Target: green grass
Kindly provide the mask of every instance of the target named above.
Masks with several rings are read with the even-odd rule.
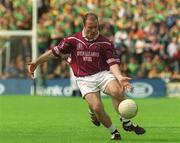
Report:
[[[86,102],[80,98],[56,97],[49,97],[27,96],[0,96],[0,143],[106,143],[117,142],[115,141],[110,141],[110,135],[107,129],[102,126],[96,127],[91,123],[88,115]],[[107,111],[110,115],[115,125],[117,126],[121,133],[122,139],[121,143],[179,143],[180,141],[179,135],[180,131],[180,99],[170,99],[166,98],[154,99],[140,99],[136,100],[139,106],[139,111],[138,116],[134,118],[134,121],[146,128],[147,132],[144,136],[138,136],[133,133],[125,132],[120,125],[118,117],[113,110],[112,105],[110,98],[104,98],[103,101],[105,105]]]

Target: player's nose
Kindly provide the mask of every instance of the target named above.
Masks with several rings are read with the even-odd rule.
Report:
[[[92,33],[95,33],[93,34],[97,33],[97,28],[92,28]]]

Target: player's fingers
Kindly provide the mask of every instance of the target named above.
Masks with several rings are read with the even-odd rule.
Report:
[[[125,90],[128,92],[132,92],[133,88],[131,84],[129,84],[125,86]]]
[[[124,77],[124,80],[131,80],[133,78],[128,77]]]
[[[34,72],[28,72],[28,75],[32,78],[34,78]]]
[[[130,87],[126,87],[126,91],[129,92],[133,91],[132,90],[132,88]]]
[[[132,78],[127,77],[123,77],[121,80],[121,82],[126,83],[130,82],[128,81],[132,79]]]
[[[28,72],[32,79],[34,76],[34,71],[31,71],[29,67],[28,68]]]
[[[30,63],[28,63],[28,72],[31,78],[34,78],[34,73],[35,67]]]
[[[31,65],[28,65],[28,71],[29,73],[33,73],[33,70]]]
[[[31,78],[34,78],[34,73],[32,73],[30,74]]]
[[[33,63],[29,63],[28,66],[28,71],[31,73],[33,73],[36,68],[36,67]]]

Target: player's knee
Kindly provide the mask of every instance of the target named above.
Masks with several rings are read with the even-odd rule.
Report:
[[[120,87],[113,87],[115,88],[111,89],[111,95],[115,97],[118,97],[122,95],[123,93],[123,89]]]
[[[119,88],[121,87],[115,87],[117,88],[113,88],[111,91],[111,96],[115,98],[120,101],[122,101],[124,98],[123,93],[123,89]]]
[[[95,104],[91,107],[94,112],[98,114],[99,113],[103,110],[103,106],[100,104]]]

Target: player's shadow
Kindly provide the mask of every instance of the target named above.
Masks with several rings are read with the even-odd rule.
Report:
[[[178,143],[176,142],[180,143],[180,138],[174,138],[174,140],[171,136],[171,138],[167,138],[167,136],[163,137],[165,138],[159,137],[161,138],[153,138],[147,137],[147,138],[145,137],[140,139],[138,138],[131,139],[127,139],[127,141],[133,141],[131,142],[135,141],[148,142],[152,142],[152,143],[156,142],[160,142],[165,143],[165,142]],[[180,126],[162,126],[164,127],[160,126],[162,127],[156,126],[152,126],[150,127],[144,127],[147,129],[165,129],[165,130],[170,132],[171,130],[175,130],[180,129]],[[151,134],[151,132],[147,130],[147,133],[144,134]],[[154,131],[153,134],[155,133]],[[167,135],[167,132],[166,133]]]
[[[138,141],[143,142],[152,142],[152,143],[156,142],[160,142],[165,143],[166,142],[177,143],[178,142],[179,143],[180,141],[180,139],[176,139],[178,138],[174,139],[170,138],[172,139],[156,139],[150,138],[152,139],[127,139],[127,141],[131,141],[134,142],[132,141],[140,142]]]
[[[157,128],[160,129],[158,128],[171,129],[175,129],[173,128],[178,129],[180,128],[180,126],[162,126],[164,127],[160,126],[155,126],[147,127],[146,125],[146,128],[153,129],[153,128]]]

